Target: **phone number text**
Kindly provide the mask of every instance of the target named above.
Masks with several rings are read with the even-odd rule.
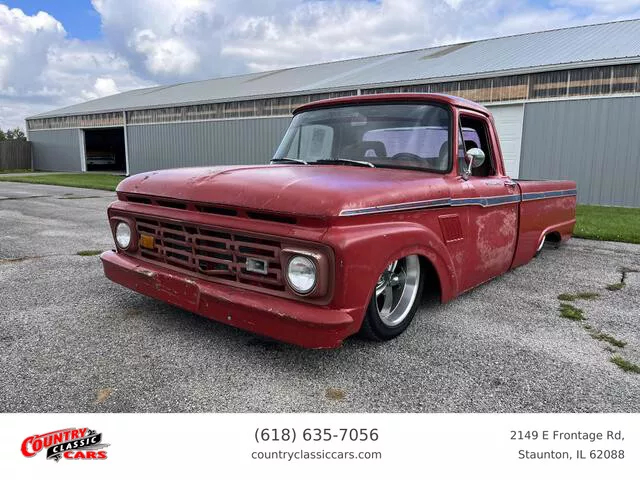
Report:
[[[306,428],[302,430],[294,428],[269,428],[259,427],[255,429],[254,438],[257,443],[275,442],[294,443],[298,440],[306,442],[376,442],[379,438],[378,428]]]

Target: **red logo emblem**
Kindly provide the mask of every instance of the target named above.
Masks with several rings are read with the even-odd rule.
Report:
[[[52,459],[57,462],[62,458],[73,460],[81,459],[86,460],[101,460],[107,458],[107,453],[104,449],[110,445],[102,443],[102,434],[88,428],[69,428],[38,435],[33,435],[25,439],[22,444],[21,449],[22,454],[26,457],[33,457],[43,450],[46,450],[46,459]]]

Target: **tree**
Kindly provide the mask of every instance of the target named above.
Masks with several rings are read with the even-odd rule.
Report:
[[[2,135],[0,135],[0,140],[4,139],[9,140],[26,140],[26,136],[24,132],[19,128],[21,127],[17,127],[13,129],[7,129],[6,133]],[[1,138],[4,136],[6,138]]]

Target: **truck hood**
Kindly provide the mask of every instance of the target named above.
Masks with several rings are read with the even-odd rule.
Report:
[[[328,165],[267,165],[253,166],[183,168],[149,172],[132,176],[122,181],[117,188],[117,192],[161,197],[296,215],[320,217],[338,216],[342,211],[449,197],[449,189],[441,174],[435,174],[423,171]]]

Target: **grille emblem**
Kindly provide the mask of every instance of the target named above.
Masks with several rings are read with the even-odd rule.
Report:
[[[267,261],[261,259],[251,258],[250,257],[246,259],[245,266],[246,270],[250,272],[259,273],[265,275],[268,273],[268,265]]]

